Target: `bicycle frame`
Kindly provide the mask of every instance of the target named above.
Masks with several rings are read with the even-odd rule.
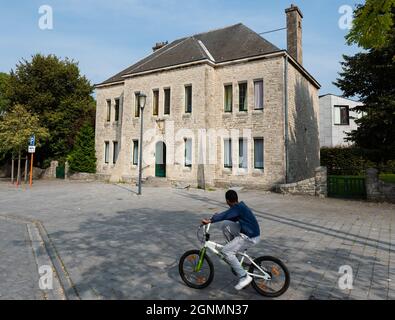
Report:
[[[214,242],[210,240],[210,236],[209,232],[211,224],[206,225],[208,226],[203,226],[204,230],[204,245],[200,252],[199,260],[195,272],[199,272],[201,268],[203,263],[204,257],[208,249],[218,257],[222,260],[226,261],[224,257],[221,252],[221,251],[224,246]],[[260,278],[266,280],[271,280],[271,276],[259,266],[255,263],[251,257],[245,253],[238,252],[236,256],[241,256],[240,264],[244,263],[245,259],[249,260],[251,264],[253,264],[257,269],[263,273],[263,275],[254,274],[247,271],[247,274],[255,278]]]

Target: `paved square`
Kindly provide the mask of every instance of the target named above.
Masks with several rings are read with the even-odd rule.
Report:
[[[224,201],[224,190],[209,191],[166,188],[144,188],[142,197],[138,197],[130,186],[109,184],[54,181],[39,181],[31,190],[23,187],[18,189],[6,183],[0,183],[0,215],[41,221],[44,227],[53,250],[63,267],[70,286],[66,286],[66,295],[71,297],[77,294],[80,299],[263,299],[250,287],[238,293],[233,288],[236,280],[226,265],[213,257],[215,268],[215,277],[211,286],[203,291],[198,291],[185,287],[178,274],[178,260],[185,251],[199,247],[196,231],[201,219],[226,208]],[[289,291],[279,299],[395,299],[395,258],[394,205],[293,196],[286,196],[256,191],[240,191],[240,198],[256,212],[263,234],[261,243],[250,251],[252,255],[272,255],[284,260],[291,273],[291,285]],[[2,260],[0,272],[0,299],[42,299],[42,294],[38,288],[38,277],[28,251],[26,231],[23,225],[0,219],[0,252]],[[341,291],[338,286],[340,266],[352,266],[354,278],[354,289],[350,291]],[[214,233],[214,240],[223,241],[217,229]]]

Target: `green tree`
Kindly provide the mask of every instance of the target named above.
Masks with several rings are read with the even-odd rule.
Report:
[[[18,156],[18,167],[17,180],[20,184],[21,172],[21,156],[25,151],[26,153],[29,142],[29,138],[34,134],[36,137],[36,146],[40,147],[42,142],[44,142],[49,136],[48,130],[40,126],[40,121],[37,115],[33,115],[27,111],[25,107],[21,105],[16,105],[4,114],[0,119],[0,148],[1,152],[11,152]]]
[[[365,5],[359,5],[354,12],[354,17],[353,26],[350,32],[346,37],[348,44],[356,44],[366,49],[381,49],[389,46],[395,36],[394,29],[395,0],[366,0]]]
[[[9,84],[9,80],[10,76],[8,74],[0,72],[0,115],[4,113],[6,111],[10,104],[10,101],[7,99],[6,94],[7,89]]]
[[[39,116],[41,126],[47,128],[50,133],[50,137],[43,145],[38,152],[36,158],[40,166],[52,159],[64,160],[72,149],[77,132],[87,120],[94,124],[95,110],[95,103],[92,96],[93,88],[89,81],[81,74],[77,63],[67,58],[63,60],[53,55],[46,56],[38,54],[32,57],[31,61],[23,60],[16,67],[15,71],[11,71],[7,95],[12,105],[23,104],[30,112]]]
[[[353,141],[357,146],[371,151],[376,153],[378,161],[384,162],[391,159],[395,159],[395,63],[393,58],[395,55],[395,37],[390,37],[391,41],[385,46],[381,48],[370,48],[367,52],[359,53],[354,56],[344,56],[340,76],[335,83],[343,92],[345,97],[352,97],[357,96],[363,104],[354,109],[363,115],[361,119],[355,120],[359,126],[357,130],[351,132],[348,137],[348,141]]]
[[[67,158],[70,165],[70,169],[75,172],[94,173],[96,172],[96,166],[95,143],[95,134],[94,129],[90,123],[85,123],[80,130],[77,135],[73,150]]]

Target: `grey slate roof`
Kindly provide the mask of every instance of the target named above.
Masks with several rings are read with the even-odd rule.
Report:
[[[215,62],[217,63],[250,57],[273,52],[280,51],[277,47],[263,38],[258,34],[244,25],[240,23],[235,25],[221,29],[211,31],[176,40],[151,54],[145,58],[98,85],[108,84],[124,80],[123,76],[129,74],[134,74],[182,64],[214,58]],[[199,42],[200,40],[207,49],[209,54],[205,50]]]

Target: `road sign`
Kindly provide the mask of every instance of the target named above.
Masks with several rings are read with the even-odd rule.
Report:
[[[29,145],[31,146],[35,146],[35,135],[32,135],[29,140]]]
[[[31,153],[35,153],[36,147],[34,146],[29,146],[28,148],[28,152]]]

